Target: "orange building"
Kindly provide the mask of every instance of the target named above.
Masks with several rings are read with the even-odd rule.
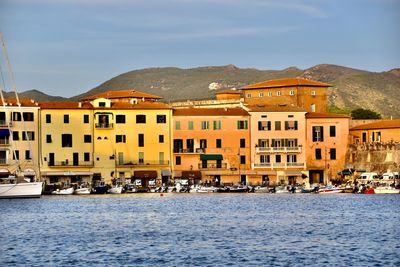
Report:
[[[247,172],[250,168],[250,143],[249,116],[248,112],[241,108],[183,108],[173,110],[173,134],[174,174],[175,180],[184,179],[189,181],[189,183],[196,183],[208,181],[219,185],[230,183],[247,183]]]
[[[284,79],[271,80],[249,85],[242,87],[241,89],[244,93],[244,100],[246,104],[253,105],[261,104],[274,105],[284,104],[291,106],[301,107],[310,112],[327,112],[327,90],[331,85],[302,78],[286,78]]]
[[[382,120],[360,125],[350,129],[350,133],[353,143],[362,143],[379,142],[383,142],[400,141],[400,120],[398,119],[396,120]]]
[[[348,137],[350,116],[349,115],[325,113],[311,113],[306,113],[306,121],[307,125],[306,132],[307,146],[306,144],[307,161],[307,165],[309,172],[310,183],[329,183],[329,181],[334,180],[338,172],[344,169],[348,144]]]
[[[242,93],[241,91],[233,90],[223,90],[225,91],[220,91],[215,94],[216,96],[216,100],[225,100],[234,99],[238,100],[241,99],[242,95]]]

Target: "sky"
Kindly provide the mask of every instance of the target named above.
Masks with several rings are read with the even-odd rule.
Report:
[[[219,66],[233,64],[240,68],[274,69],[278,70],[293,66],[306,69],[318,64],[334,64],[371,71],[380,72],[400,67],[400,0],[184,0],[0,0],[0,28],[6,44],[18,91],[37,89],[47,94],[69,97],[83,93],[117,75],[133,70],[152,67],[171,67],[190,68],[204,66]]]

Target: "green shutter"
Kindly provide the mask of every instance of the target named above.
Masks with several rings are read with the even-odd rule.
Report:
[[[246,119],[245,124],[245,129],[248,129],[248,121]]]

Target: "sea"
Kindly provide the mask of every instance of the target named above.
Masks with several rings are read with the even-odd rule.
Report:
[[[142,194],[70,196],[43,196],[39,199],[0,199],[1,218],[0,223],[0,266],[400,266],[400,195],[369,195],[335,194],[330,195],[304,194],[212,193],[208,194],[192,193]]]

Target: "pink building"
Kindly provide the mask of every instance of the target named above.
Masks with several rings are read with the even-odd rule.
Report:
[[[249,116],[248,112],[241,108],[182,108],[173,110],[173,132],[174,178],[189,180],[189,183],[210,182],[216,185],[242,183],[248,183],[248,178],[245,172],[250,169],[250,145]]]

